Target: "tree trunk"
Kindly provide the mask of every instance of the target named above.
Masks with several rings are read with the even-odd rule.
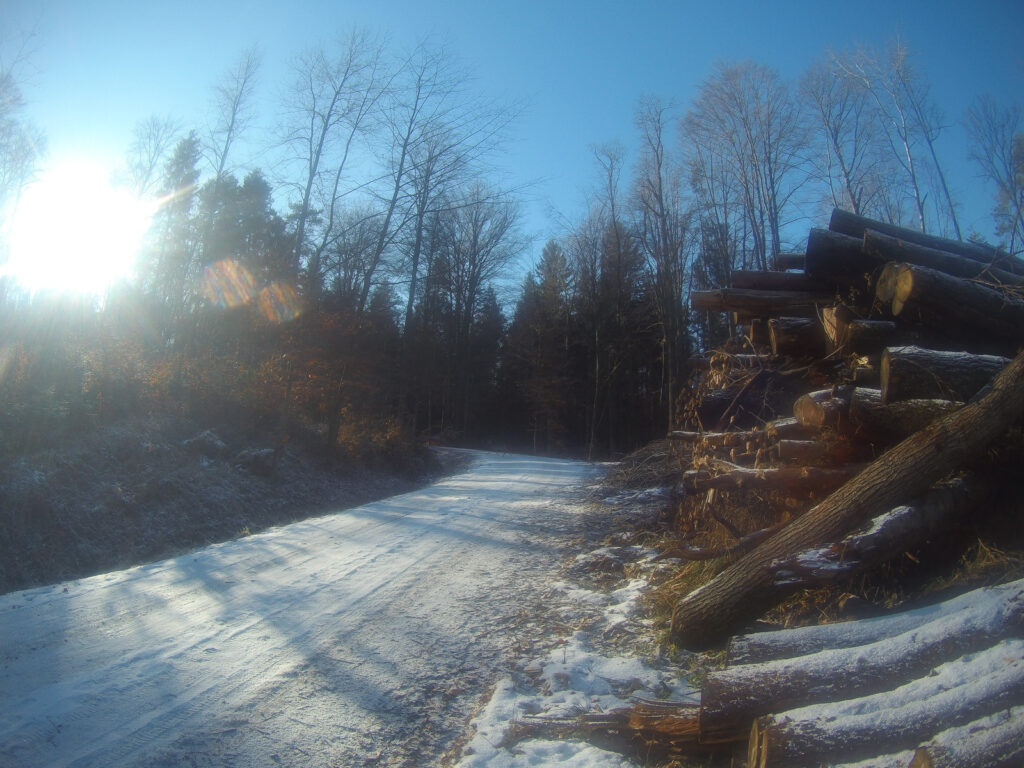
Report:
[[[847,426],[852,387],[842,386],[808,393],[798,398],[794,404],[793,414],[802,425],[819,429],[830,428],[840,431],[845,431]]]
[[[981,765],[987,768],[1018,768],[1024,764],[1024,706],[1017,706],[974,721],[966,725],[946,730],[936,736],[929,742],[918,747],[908,768],[974,768]]]
[[[1024,277],[951,252],[932,248],[885,234],[869,228],[864,234],[863,247],[866,254],[891,262],[907,263],[937,270],[956,277],[996,282],[1005,285],[1024,285]]]
[[[1024,342],[1024,302],[1010,297],[995,289],[923,267],[901,264],[898,269],[895,292],[892,301],[892,313],[901,317],[906,309],[924,308],[928,322],[938,329],[955,335],[984,338],[988,336],[1014,344]]]
[[[883,349],[897,341],[899,335],[897,324],[891,321],[854,319],[846,325],[843,346],[845,351],[859,355],[869,355],[878,354]]]
[[[813,654],[820,651],[871,644],[883,638],[896,636],[925,625],[942,616],[952,620],[959,612],[973,610],[981,599],[1006,600],[1024,590],[1024,579],[993,587],[971,591],[939,603],[882,617],[739,635],[730,640],[727,656],[730,664],[753,664],[773,660]]]
[[[753,270],[733,270],[730,276],[731,287],[735,289],[773,290],[813,292],[827,292],[827,287],[802,272],[757,271]]]
[[[773,317],[787,315],[806,317],[815,317],[820,307],[831,303],[833,298],[830,294],[795,291],[762,291],[746,289],[720,289],[707,291],[694,291],[691,295],[691,306],[695,311],[734,312],[743,317]]]
[[[827,284],[852,288],[856,291],[867,295],[871,275],[886,264],[886,259],[864,253],[861,237],[853,237],[823,229],[813,228],[809,233],[805,263],[805,272],[811,278]]]
[[[993,480],[972,474],[934,487],[919,499],[897,507],[876,518],[863,530],[853,533],[838,542],[805,551],[773,564],[778,580],[788,580],[793,587],[810,588],[847,580],[873,567],[920,548],[926,542],[959,534],[965,529],[977,510],[982,509],[993,491]]]
[[[820,442],[813,440],[779,440],[775,447],[775,453],[780,461],[799,463],[806,465],[813,465],[827,458],[827,450]]]
[[[957,727],[1015,705],[1024,698],[1024,641],[1014,639],[1001,642],[989,649],[940,665],[933,674],[906,684],[896,689],[859,698],[797,709],[764,717],[756,721],[751,736],[760,746],[757,766],[788,768],[808,767],[843,760],[854,761],[914,748],[923,741],[950,727]]]
[[[737,467],[717,475],[698,470],[688,471],[683,474],[683,486],[689,493],[700,493],[711,489],[730,490],[749,490],[758,489],[777,490],[793,494],[828,493],[845,483],[864,468],[860,465],[830,468],[800,466],[759,469]]]
[[[731,732],[746,735],[753,718],[816,703],[852,699],[890,690],[927,675],[933,668],[969,653],[983,650],[1024,629],[1024,590],[1018,590],[994,601],[982,599],[971,609],[960,612],[953,618],[937,617],[934,621],[893,637],[881,639],[871,644],[758,664],[737,666],[709,674],[702,687],[700,720],[701,732],[714,738]]]
[[[967,401],[973,397],[1011,362],[1008,358],[990,355],[976,355],[960,352],[936,351],[913,346],[887,348],[882,354],[880,366],[881,380],[881,402],[887,404],[910,399],[933,398],[955,401]]]
[[[835,208],[832,213],[829,226],[831,231],[862,239],[867,230],[871,230],[912,243],[934,249],[953,253],[984,264],[990,264],[1018,275],[1024,275],[1024,264],[1018,259],[985,244],[955,240],[925,234],[919,231],[905,228],[873,220]]]
[[[856,387],[851,395],[849,418],[853,435],[859,439],[880,444],[887,444],[903,439],[927,426],[936,419],[946,415],[962,407],[963,402],[940,399],[910,399],[884,404],[881,389]]]
[[[897,262],[887,262],[878,274],[874,284],[874,293],[876,305],[881,306],[885,311],[889,311],[897,292],[898,280],[901,263]]]
[[[768,323],[772,354],[794,357],[819,357],[825,353],[825,336],[822,326],[816,319],[799,317],[780,317],[771,319]]]
[[[803,270],[805,262],[805,255],[802,253],[780,253],[776,255],[776,264],[779,270]]]
[[[708,648],[723,642],[734,629],[764,612],[793,591],[789,585],[776,585],[770,563],[801,551],[839,540],[850,531],[883,510],[922,492],[971,456],[984,449],[1024,413],[1024,351],[996,378],[988,395],[939,420],[895,446],[832,495],[720,573],[700,589],[690,593],[677,604],[672,621],[672,635],[678,644],[689,649]]]

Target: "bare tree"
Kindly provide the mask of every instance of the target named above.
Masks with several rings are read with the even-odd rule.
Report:
[[[881,215],[888,165],[882,145],[885,139],[878,129],[879,117],[873,100],[861,82],[838,72],[833,59],[818,60],[801,79],[800,92],[818,126],[813,164],[819,176],[828,189],[830,206],[850,210],[859,215]]]
[[[451,401],[460,428],[466,429],[470,399],[469,385],[473,361],[472,335],[475,318],[483,306],[488,287],[501,276],[526,244],[519,232],[519,204],[508,195],[475,181],[462,191],[459,199],[438,216],[438,246],[437,263],[433,267],[433,286],[443,297],[449,322],[447,331],[450,361]]]
[[[805,179],[802,167],[802,151],[806,142],[806,130],[799,105],[792,97],[788,87],[773,69],[750,62],[718,66],[716,72],[702,84],[697,98],[685,119],[685,131],[689,140],[701,148],[705,169],[728,175],[733,180],[716,186],[733,186],[741,195],[745,232],[750,251],[749,264],[765,270],[781,250],[781,234],[792,199]]]
[[[1024,113],[1017,104],[1002,108],[989,94],[977,97],[967,111],[966,122],[970,143],[969,156],[977,165],[983,177],[996,186],[996,203],[993,213],[998,234],[1007,237],[1009,253],[1019,253],[1024,247]]]
[[[370,127],[374,112],[389,84],[389,77],[382,67],[382,44],[365,32],[355,31],[332,52],[316,49],[296,59],[294,67],[296,77],[286,105],[284,145],[287,152],[286,164],[300,166],[299,180],[295,186],[299,197],[293,206],[295,262],[306,264],[307,297],[314,305],[318,302],[323,283],[322,264],[323,254],[337,234],[335,226],[342,197],[365,185],[365,181],[343,184],[356,143]],[[309,242],[309,226],[315,219],[321,224],[318,241]]]
[[[690,216],[683,199],[683,169],[666,154],[665,135],[668,107],[655,99],[646,99],[638,105],[635,122],[642,139],[639,161],[636,172],[633,200],[636,211],[638,240],[646,258],[645,263],[661,331],[661,384],[659,398],[667,417],[666,429],[675,425],[675,391],[682,376],[688,336],[685,290],[690,250]]]
[[[261,61],[259,50],[254,46],[243,52],[239,59],[214,86],[213,104],[214,122],[209,132],[204,149],[214,173],[214,178],[219,181],[226,171],[230,151],[238,138],[250,127],[254,117],[252,98]]]
[[[0,231],[15,207],[24,186],[33,180],[37,164],[45,149],[45,140],[41,132],[22,114],[25,104],[22,91],[21,71],[28,58],[27,40],[9,57],[0,55]],[[5,54],[4,49],[0,47],[0,54]]]
[[[127,153],[127,180],[137,196],[142,197],[154,191],[154,186],[160,182],[159,173],[161,168],[167,160],[170,152],[177,142],[181,131],[180,125],[172,117],[152,115],[136,124],[133,130],[132,140]]]
[[[911,190],[918,225],[923,233],[928,230],[924,205],[927,197],[926,178],[921,165],[929,165],[935,174],[944,202],[945,213],[957,237],[962,238],[955,207],[935,145],[943,126],[940,112],[930,100],[926,81],[913,69],[907,47],[898,38],[884,56],[869,48],[861,48],[852,53],[833,56],[837,70],[870,93],[880,116],[893,157],[903,170]],[[925,146],[927,153],[924,163],[919,156],[921,142]]]
[[[408,251],[409,292],[406,304],[406,322],[411,319],[416,294],[425,228],[431,212],[446,204],[448,191],[466,182],[478,161],[498,146],[503,130],[514,114],[511,110],[480,103],[467,93],[468,77],[446,51],[421,43],[402,63],[384,111],[387,154],[382,159],[385,170],[378,194],[379,205],[382,212],[377,246],[374,250],[373,265],[379,264],[387,250],[411,227]],[[366,306],[365,294],[360,306]]]

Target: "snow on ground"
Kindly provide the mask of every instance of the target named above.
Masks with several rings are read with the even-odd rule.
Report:
[[[648,580],[642,575],[660,567],[652,561],[656,553],[636,546],[605,548],[577,556],[577,565],[586,566],[588,561],[603,564],[610,559],[629,562],[631,572],[640,574],[613,591],[596,590],[565,582],[555,584],[571,601],[563,610],[564,621],[581,625],[558,647],[524,665],[521,673],[501,679],[487,705],[470,724],[475,733],[465,748],[458,768],[524,768],[553,765],[590,766],[597,768],[620,768],[637,765],[623,756],[580,741],[555,741],[538,738],[519,740],[512,735],[525,717],[550,718],[571,718],[584,713],[599,713],[630,706],[632,696],[697,704],[700,694],[671,672],[649,664],[628,651],[618,651],[617,637],[641,631],[646,622],[637,617],[637,602]],[[569,573],[581,570],[570,566]]]
[[[214,766],[436,765],[458,737],[485,690],[508,671],[515,655],[535,657],[550,644],[550,604],[570,597],[549,587],[572,539],[582,534],[580,485],[594,475],[583,463],[481,453],[470,470],[412,493],[218,545],[150,565],[0,597],[0,766]],[[587,644],[597,626],[572,634],[565,645],[546,655],[541,679],[550,690],[533,705],[540,711],[618,705],[639,684],[652,696],[665,676],[628,659],[598,659]],[[601,765],[594,747],[540,743],[524,746],[532,764]],[[479,726],[473,765],[481,765],[487,733],[498,743],[498,708],[526,709],[502,681]],[[609,623],[627,615],[636,584],[602,597]]]

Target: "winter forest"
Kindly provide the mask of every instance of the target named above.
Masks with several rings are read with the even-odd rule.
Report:
[[[775,269],[778,254],[804,248],[791,234],[836,208],[958,239],[979,238],[958,222],[958,202],[946,179],[941,135],[959,123],[970,141],[955,150],[971,158],[991,201],[998,244],[1014,254],[1024,250],[1024,111],[981,94],[964,115],[945,114],[907,42],[822,53],[816,65],[791,82],[757,61],[718,63],[687,105],[636,94],[634,153],[612,143],[594,147],[587,212],[533,253],[520,206],[530,190],[511,186],[502,175],[520,106],[481,94],[453,56],[426,43],[407,55],[358,30],[335,45],[295,56],[290,83],[263,82],[258,49],[242,52],[234,67],[196,92],[212,104],[205,126],[183,125],[174,115],[149,117],[136,126],[116,183],[154,210],[132,273],[100,295],[28,289],[0,271],[0,440],[7,455],[33,449],[45,438],[146,412],[171,410],[205,422],[227,419],[284,441],[297,424],[318,431],[331,452],[390,452],[422,440],[598,459],[619,456],[678,426],[689,377],[687,359],[730,333],[725,317],[690,312],[690,291],[729,285],[732,269]],[[0,235],[45,157],[46,126],[33,125],[23,114],[29,91],[16,56],[0,59]],[[254,94],[263,89],[281,94],[273,135],[256,135]],[[0,263],[8,260],[9,241],[2,240]]]

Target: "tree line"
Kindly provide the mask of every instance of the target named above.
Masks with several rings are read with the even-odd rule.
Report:
[[[795,224],[831,207],[965,239],[938,142],[948,125],[905,45],[827,53],[794,83],[756,62],[717,64],[684,110],[650,97],[636,103],[636,157],[614,144],[594,147],[594,177],[585,214],[549,241],[513,296],[502,288],[525,247],[518,196],[494,171],[516,119],[517,107],[482,98],[448,53],[425,44],[400,57],[369,33],[356,31],[340,42],[295,57],[266,169],[236,158],[253,144],[260,57],[253,48],[215,84],[207,129],[186,131],[171,117],[151,117],[137,125],[120,179],[138,195],[160,201],[133,280],[112,290],[99,309],[84,299],[28,297],[7,280],[0,282],[0,317],[5,327],[0,408],[11,444],[25,448],[49,421],[84,423],[155,408],[177,408],[206,417],[231,415],[253,427],[284,434],[296,419],[320,427],[330,449],[369,450],[426,437],[595,458],[628,452],[678,423],[687,388],[689,356],[721,339],[721,320],[688,313],[689,290],[728,284],[733,269],[773,269]],[[993,218],[1004,248],[1018,254],[1024,235],[1024,126],[1020,109],[982,95],[964,117],[970,156],[994,190]],[[25,119],[15,66],[0,70],[0,207],[6,217],[40,159],[41,136]]]

